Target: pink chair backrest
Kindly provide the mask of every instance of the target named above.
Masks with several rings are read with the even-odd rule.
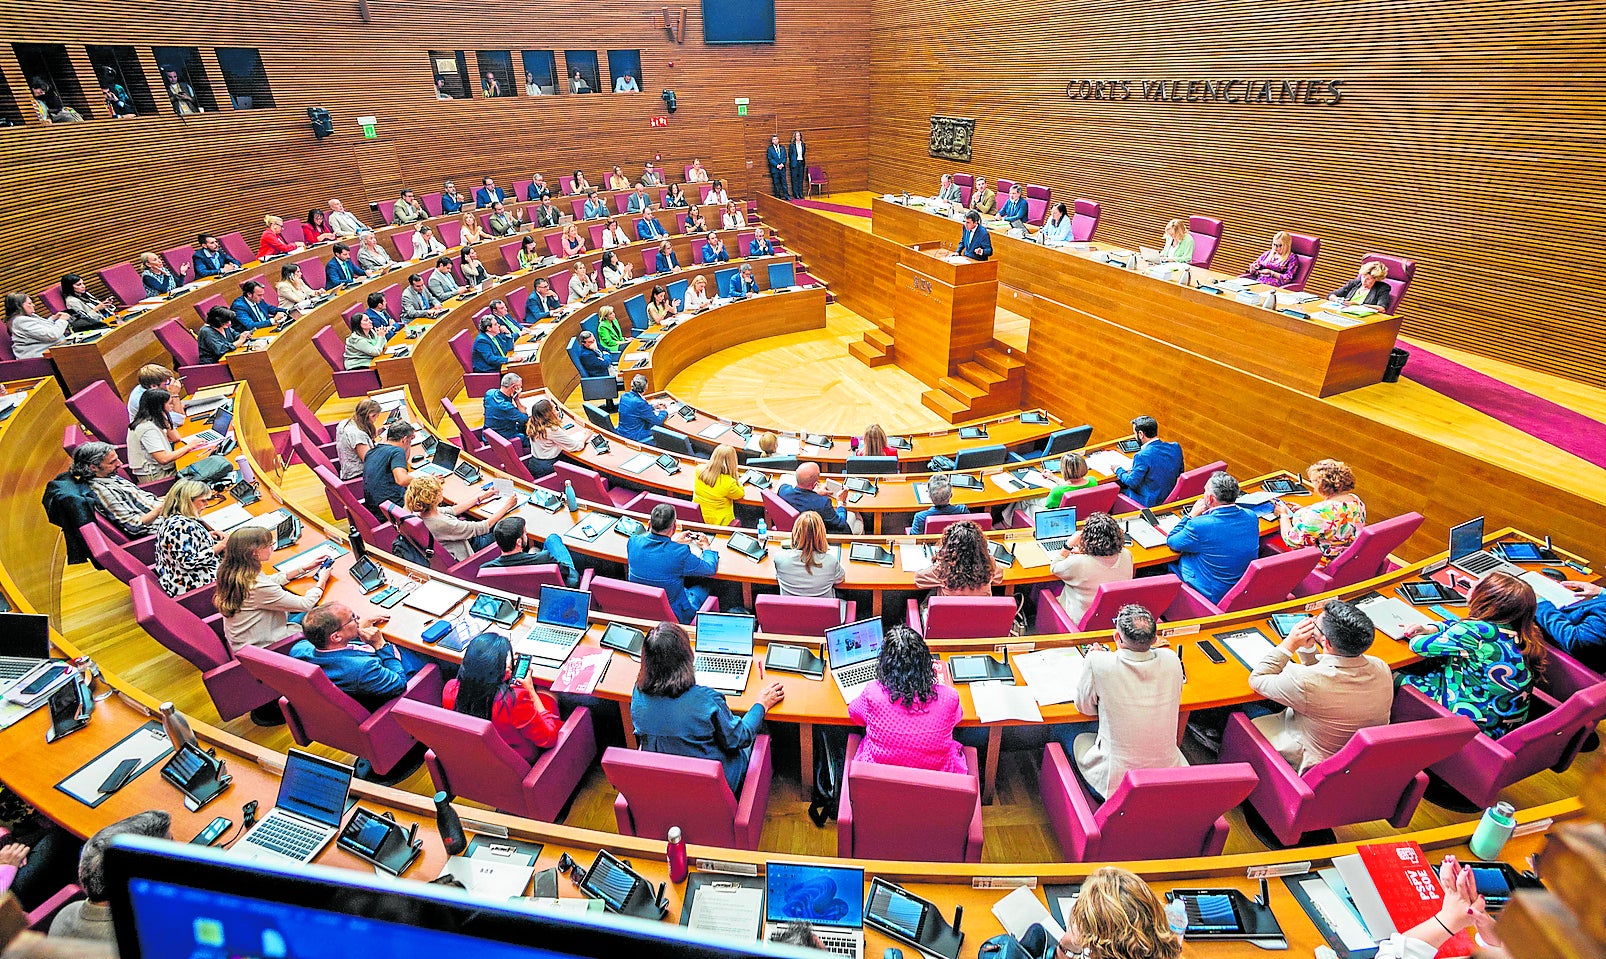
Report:
[[[1298,264],[1292,281],[1283,288],[1291,292],[1303,291],[1312,271],[1320,249],[1320,239],[1313,236],[1294,233],[1290,233],[1290,249]]]
[[[1115,616],[1123,605],[1138,603],[1158,616],[1172,604],[1181,588],[1181,581],[1174,575],[1159,576],[1100,584],[1078,627],[1080,632],[1113,628]]]
[[[1391,255],[1371,253],[1362,257],[1362,265],[1373,262],[1382,263],[1388,270],[1388,275],[1384,280],[1392,290],[1390,313],[1398,313],[1401,302],[1404,298],[1415,273],[1415,263],[1411,260]]]
[[[533,178],[528,179],[514,180],[509,195],[509,200],[520,201],[525,199],[528,189],[533,183]]]
[[[698,189],[699,201],[699,205],[706,203],[709,195],[713,188],[711,183],[700,184]]]
[[[669,505],[675,510],[678,519],[682,522],[704,523],[702,508],[698,503],[651,492],[645,492],[630,505],[633,511],[648,513],[658,505]]]
[[[257,259],[254,251],[245,239],[241,232],[237,231],[218,236],[221,245],[226,252],[242,264],[249,263]]]
[[[972,522],[977,524],[982,530],[989,531],[993,529],[993,520],[990,513],[964,513],[931,516],[927,518],[924,528],[924,533],[928,535],[940,534],[948,527],[958,522]]]
[[[365,302],[359,302],[346,307],[341,313],[342,319],[348,323],[355,316],[360,313],[366,312],[367,307]]]
[[[591,224],[588,228],[588,232],[590,236],[590,249],[601,249],[603,241],[603,235],[606,228],[606,222]]]
[[[551,286],[560,300],[566,302],[568,298],[570,282],[573,276],[573,272],[559,272],[550,277]]]
[[[230,662],[233,657],[225,642],[199,617],[170,597],[157,585],[152,575],[148,573],[132,579],[130,586],[136,620],[153,638],[170,651],[178,654],[193,666],[204,673]]]
[[[1029,199],[1041,199],[1045,204],[1051,201],[1051,189],[1041,185],[1027,184],[1024,190],[1024,195]]]
[[[1076,198],[1073,202],[1072,225],[1072,239],[1077,242],[1086,242],[1091,240],[1095,233],[1101,213],[1101,205],[1093,201]]]
[[[308,435],[301,425],[293,422],[289,428],[291,449],[301,458],[308,467],[322,466],[332,472],[336,472],[335,465],[321,447],[314,443],[308,441]]]
[[[762,632],[804,636],[823,636],[825,630],[842,624],[842,612],[840,602],[835,597],[800,597],[766,593],[757,595],[754,601],[758,629]]]
[[[520,286],[509,292],[505,299],[513,316],[524,317],[526,304],[531,293],[531,287]]]
[[[1551,708],[1541,716],[1531,708],[1530,721],[1503,736],[1495,745],[1512,755],[1510,777],[1524,778],[1569,760],[1582,739],[1594,730],[1606,713],[1606,682],[1565,653],[1550,648],[1543,677],[1535,683],[1531,694],[1535,703],[1544,703]]]
[[[121,303],[131,305],[147,297],[139,269],[128,263],[118,263],[97,272],[102,280]]]
[[[1190,215],[1188,229],[1195,242],[1192,265],[1209,268],[1223,234],[1223,224],[1220,219]]]
[[[1202,495],[1209,477],[1216,472],[1227,470],[1227,464],[1223,461],[1217,461],[1181,473],[1172,491],[1163,502],[1170,503]]]
[[[404,229],[393,234],[391,239],[400,259],[409,260],[414,258],[416,247],[413,232]]]
[[[1217,605],[1224,613],[1285,602],[1293,590],[1318,564],[1322,555],[1318,547],[1308,547],[1284,553],[1259,558],[1251,562],[1244,576],[1225,594]]]
[[[456,334],[449,340],[449,345],[453,353],[459,361],[465,372],[472,371],[473,355],[473,343],[478,333],[471,329]]]
[[[807,173],[810,184],[821,184],[825,183],[825,176],[823,166],[815,165],[811,165],[807,167]]]
[[[1039,226],[1043,224],[1048,206],[1048,201],[1027,197],[1028,222]]]
[[[184,244],[162,251],[161,255],[174,274],[182,280],[191,281],[195,280],[193,265],[194,246],[190,244]],[[188,272],[180,272],[182,267]]]
[[[560,460],[554,464],[554,473],[560,486],[564,482],[571,483],[580,501],[600,504],[608,504],[612,502],[608,488],[599,472]]]
[[[485,587],[537,599],[541,586],[566,587],[560,567],[555,564],[536,565],[479,567],[473,578]]]
[[[157,325],[152,331],[155,337],[173,357],[177,366],[182,367],[199,365],[198,341],[177,319],[169,319]]]
[[[658,249],[650,247],[642,250],[643,262],[646,272],[650,274],[659,272],[658,263]]]
[[[120,581],[126,584],[141,576],[150,573],[149,568],[139,562],[120,545],[112,542],[95,523],[88,523],[80,527],[80,532],[91,554],[100,565],[110,571]]]
[[[967,184],[959,184],[961,195],[961,203],[968,208],[974,191],[973,185]]]
[[[497,249],[504,265],[504,272],[511,272],[519,268],[518,256],[522,240],[515,240],[507,243],[500,244]]]
[[[985,597],[933,596],[928,601],[923,635],[928,639],[959,639],[1007,637],[1016,614],[1015,600],[1010,597]]]
[[[440,401],[444,410],[456,425],[459,431],[459,447],[468,453],[476,453],[484,448],[484,444],[468,426],[451,400],[442,397]],[[453,338],[453,350],[457,351],[456,341],[461,337],[472,337],[469,333],[465,333]],[[473,343],[471,338],[467,342]]]
[[[368,751],[369,740],[360,726],[370,718],[370,712],[332,682],[320,666],[284,654],[250,646],[242,646],[236,652],[236,656],[249,674],[278,693],[289,702],[293,720],[310,740],[360,755]]]
[[[388,225],[394,223],[394,208],[396,204],[396,200],[382,200],[377,202],[377,208],[383,223]]]
[[[447,710],[438,706],[402,699],[393,704],[390,713],[407,732],[429,748],[446,774],[448,790],[457,796],[504,810],[521,813],[527,808],[524,781],[532,767],[503,740],[490,721]]]
[[[116,446],[126,446],[129,424],[126,404],[106,380],[97,380],[66,399],[66,404],[78,420],[101,440]]]
[[[327,445],[335,440],[331,431],[303,401],[293,388],[284,393],[283,410],[293,423],[298,424],[303,435],[318,445]]]
[[[953,173],[952,178],[953,182],[963,187],[974,187],[974,175],[969,173]]]
[[[1379,575],[1386,570],[1389,554],[1406,542],[1421,525],[1424,519],[1423,515],[1414,512],[1365,526],[1353,543],[1330,562],[1324,571],[1331,582],[1327,589],[1342,588]]]
[[[561,192],[565,195],[572,195],[574,192],[574,179],[572,175],[566,175],[559,178],[561,186]]]
[[[1128,770],[1106,801],[1099,806],[1094,817],[1100,828],[1098,858],[1151,859],[1210,855],[1204,847],[1215,828],[1217,819],[1246,799],[1258,782],[1258,776],[1247,762],[1166,769]]]
[[[399,319],[401,315],[401,284],[391,284],[381,291],[385,299],[387,309],[391,317]]]
[[[303,281],[311,288],[317,290],[325,290],[327,283],[327,276],[322,257],[312,256],[294,262],[300,268]]]
[[[574,197],[569,200],[574,219],[578,221],[585,219],[584,215],[585,197]],[[555,206],[558,201],[554,200]]]
[[[1077,519],[1082,522],[1088,516],[1095,512],[1109,513],[1113,509],[1119,494],[1119,485],[1114,483],[1107,483],[1065,494],[1061,499],[1060,508],[1075,507]]]
[[[769,489],[763,489],[761,494],[767,519],[774,530],[790,532],[796,520],[801,513]]]
[[[64,311],[65,307],[64,300],[58,285],[53,284],[41,290],[38,294],[39,298],[45,305],[47,314],[52,314]]]
[[[950,862],[967,860],[969,827],[976,810],[979,785],[977,779],[969,774],[938,772],[854,761],[849,762],[846,770],[852,807],[852,852],[853,858]],[[917,808],[920,815],[909,815]]]
[[[593,601],[599,611],[611,614],[658,621],[675,621],[675,615],[662,588],[604,577],[594,577],[590,584]]]
[[[562,234],[559,232],[553,232],[545,235],[545,241],[551,255],[554,256],[563,256],[562,243]]]
[[[203,322],[210,311],[215,307],[222,306],[227,307],[231,301],[224,294],[216,294],[205,297],[194,304],[194,309]]]
[[[1313,793],[1299,813],[1301,822],[1353,823],[1394,817],[1401,797],[1417,775],[1430,766],[1452,755],[1478,734],[1477,726],[1465,717],[1457,716],[1369,727],[1356,732],[1341,751],[1306,771],[1302,778]]]
[[[510,441],[502,436],[494,430],[486,429],[483,434],[489,456],[495,465],[515,478],[533,482],[535,478],[522,460],[518,448]]]
[[[314,345],[320,355],[331,368],[336,371],[344,371],[344,341],[333,325],[324,327],[313,336]]]
[[[604,753],[601,764],[608,780],[626,800],[634,836],[653,837],[667,833],[670,827],[679,825],[686,842],[730,847],[738,844],[734,827],[738,804],[727,783],[721,764],[715,760],[667,755],[610,747]]]
[[[432,217],[437,217],[443,215],[442,192],[432,192],[421,195],[420,199],[426,209]]]
[[[995,182],[994,187],[999,199],[1000,206],[1007,197],[1010,191],[1014,185],[1014,181],[1002,178],[998,178]]]
[[[435,226],[435,233],[440,242],[449,249],[459,247],[462,239],[462,224],[460,219],[444,221]]]
[[[320,465],[314,465],[313,471],[323,484],[327,493],[337,498],[345,508],[348,519],[355,523],[368,546],[385,550],[395,537],[394,531],[380,523],[367,508],[359,495],[342,481],[334,471]]]

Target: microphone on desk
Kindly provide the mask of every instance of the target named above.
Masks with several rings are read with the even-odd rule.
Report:
[[[963,906],[956,903],[952,926],[953,932],[957,935],[961,933],[961,927],[963,912]]]

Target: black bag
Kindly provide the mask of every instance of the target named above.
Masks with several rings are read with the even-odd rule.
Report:
[[[431,566],[431,557],[426,551],[422,549],[406,536],[398,534],[390,551],[393,555],[409,563],[427,568]]]
[[[813,731],[814,762],[812,795],[807,814],[816,826],[822,828],[826,822],[837,820],[842,781],[845,774],[847,728],[816,724]]]
[[[1050,942],[1045,930],[1040,924],[1033,924],[1026,932],[1022,940],[1018,940],[1007,933],[992,937],[981,944],[978,950],[978,959],[1045,959],[1052,951],[1051,947],[1056,944]]]

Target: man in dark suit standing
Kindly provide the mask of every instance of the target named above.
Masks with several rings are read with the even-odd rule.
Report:
[[[965,217],[965,223],[959,251],[968,258],[983,261],[988,260],[993,253],[993,249],[988,231],[981,225],[981,217],[976,211],[969,211]]]
[[[788,159],[785,151],[781,145],[779,135],[772,135],[767,152],[767,161],[769,173],[772,183],[772,194],[783,200],[789,199],[787,184],[788,170]]]

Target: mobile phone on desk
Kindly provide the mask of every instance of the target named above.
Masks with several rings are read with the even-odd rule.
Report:
[[[135,758],[121,760],[98,788],[98,792],[105,794],[115,793],[130,781],[140,766],[140,760]]]
[[[1226,662],[1225,656],[1210,640],[1201,640],[1198,644],[1201,650],[1210,661],[1215,664],[1222,664]]]

